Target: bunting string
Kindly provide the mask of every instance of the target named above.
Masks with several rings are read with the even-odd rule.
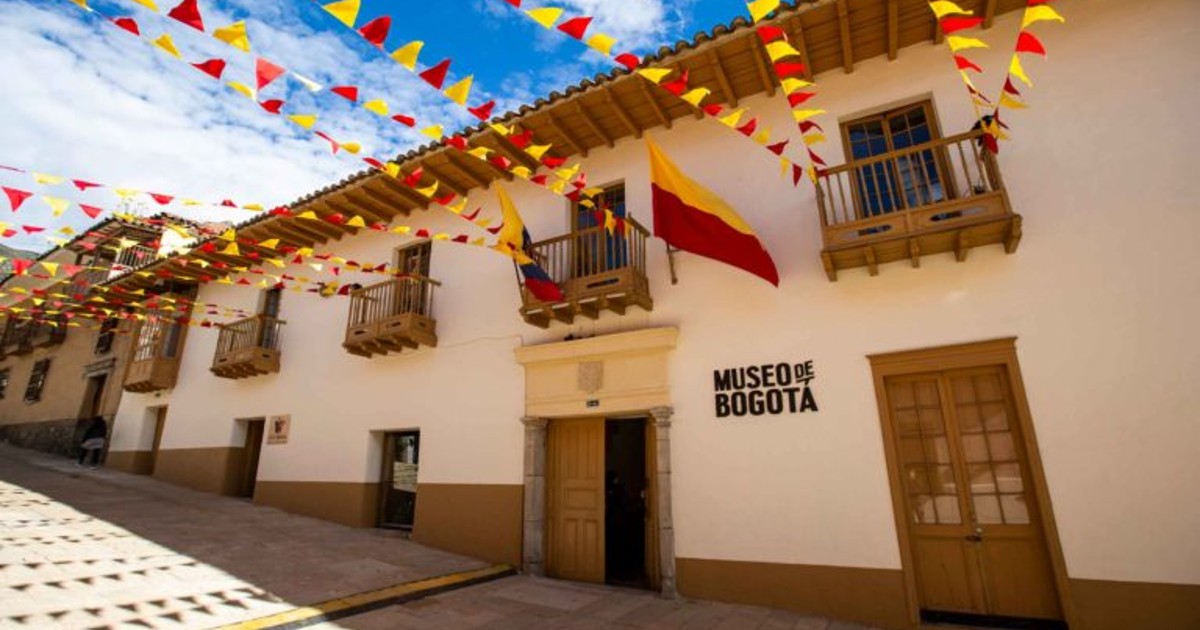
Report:
[[[1001,134],[999,123],[995,119],[984,114],[985,109],[994,105],[977,87],[969,74],[973,72],[982,76],[984,71],[981,66],[966,56],[964,51],[989,48],[988,44],[978,37],[963,34],[973,29],[980,28],[984,21],[982,17],[976,17],[973,10],[965,9],[951,0],[930,0],[928,4],[944,37],[944,41],[951,52],[958,72],[968,92],[979,128],[984,131],[983,140],[986,147],[994,153],[998,150],[997,140]]]
[[[1007,140],[1008,136],[1003,132],[1007,127],[1001,120],[1001,108],[1016,110],[1029,108],[1015,82],[1019,81],[1029,88],[1033,85],[1023,66],[1021,55],[1036,55],[1047,58],[1047,51],[1042,42],[1030,29],[1032,25],[1042,22],[1054,22],[1065,23],[1065,18],[1049,4],[1054,0],[1027,0],[1016,42],[1003,84],[993,112],[996,136],[1001,140]]]

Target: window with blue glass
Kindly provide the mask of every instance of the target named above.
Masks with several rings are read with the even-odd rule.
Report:
[[[943,160],[935,148],[918,148],[937,139],[939,135],[930,102],[923,102],[848,122],[843,124],[848,156],[852,162],[861,163],[853,172],[858,218],[869,218],[900,210],[934,204],[946,200],[948,196],[943,175]]]
[[[583,277],[608,272],[628,266],[629,255],[624,223],[627,216],[624,183],[618,183],[604,188],[602,192],[590,198],[594,205],[590,207],[576,203],[572,209],[572,230],[574,234],[574,277]]]

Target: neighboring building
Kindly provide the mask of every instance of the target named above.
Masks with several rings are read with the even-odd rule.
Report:
[[[505,118],[582,160],[589,178],[636,222],[628,238],[612,237],[565,200],[518,180],[508,185],[536,241],[535,253],[567,294],[563,304],[542,304],[515,288],[511,261],[483,248],[413,240],[332,223],[268,217],[241,227],[245,238],[328,249],[360,261],[392,260],[412,275],[390,280],[344,270],[339,281],[365,285],[346,298],[203,284],[197,299],[261,313],[219,331],[198,330],[168,358],[155,345],[131,365],[114,430],[111,464],[177,483],[357,526],[406,527],[416,540],[562,578],[645,586],[690,596],[783,607],[900,629],[928,619],[1036,618],[1047,628],[1180,628],[1200,626],[1200,505],[1187,499],[1200,472],[1200,391],[1189,382],[1200,364],[1194,317],[1200,304],[1193,240],[1200,227],[1186,184],[1195,144],[1199,6],[1193,0],[1055,2],[1071,22],[1046,33],[1053,58],[1036,66],[1031,110],[1010,115],[1013,139],[996,160],[980,152],[972,109],[945,46],[928,43],[936,30],[923,0],[821,1],[783,10],[772,22],[788,30],[816,70],[831,170],[821,190],[780,179],[771,156],[636,77],[620,72],[560,93]],[[691,175],[740,210],[771,250],[783,279],[778,289],[736,269],[685,253],[671,255],[641,227],[651,222],[646,131]],[[739,25],[660,52],[653,64],[684,67],[719,100],[751,107],[766,128],[793,125],[751,30]],[[381,174],[367,172],[297,202],[295,210],[406,222],[454,234],[467,226]],[[494,214],[497,171],[440,146],[403,157],[404,172],[422,167]],[[983,67],[1002,72],[1024,1],[966,2],[995,21]],[[529,158],[482,125],[467,135],[516,161]],[[115,282],[137,289],[149,281],[132,277]]]
[[[121,312],[111,309],[113,317],[102,317],[103,313],[88,313],[69,324],[63,315],[38,316],[39,306],[32,302],[34,298],[45,300],[40,309],[54,310],[53,301],[78,302],[92,287],[156,262],[159,255],[179,246],[178,235],[163,228],[165,221],[195,229],[197,224],[165,213],[142,219],[129,220],[113,218],[103,220],[66,245],[47,252],[35,260],[58,265],[59,272],[69,265],[86,267],[67,281],[54,281],[39,264],[24,275],[8,276],[0,285],[4,305],[23,309],[6,317],[0,343],[0,440],[22,447],[67,455],[75,451],[87,420],[99,414],[110,421],[115,417],[122,391],[131,325],[120,318]],[[34,291],[44,291],[40,298]]]

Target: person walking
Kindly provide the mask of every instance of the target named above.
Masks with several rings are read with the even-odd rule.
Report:
[[[83,467],[88,454],[92,453],[92,462],[89,467],[95,469],[99,467],[100,459],[106,442],[107,432],[107,424],[102,416],[98,415],[92,418],[83,436],[80,453],[76,464]]]

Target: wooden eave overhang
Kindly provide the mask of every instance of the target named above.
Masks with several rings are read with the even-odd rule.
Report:
[[[553,143],[551,154],[560,157],[586,156],[593,149],[613,146],[617,141],[661,126],[669,128],[676,119],[699,114],[695,108],[619,67],[491,120],[533,131],[538,143]],[[914,45],[940,43],[939,30],[926,0],[798,0],[785,3],[773,18],[764,22],[784,29],[814,75],[832,71],[852,72],[858,62],[880,56],[896,59],[899,50]],[[359,215],[368,223],[385,223],[428,207],[433,202],[372,168],[308,195],[288,206],[296,214],[310,210],[322,221],[263,215],[237,226],[239,239],[279,239],[283,246],[315,247],[354,233],[359,229],[323,221],[332,214]],[[763,92],[773,96],[779,87],[752,24],[740,16],[729,23],[657,51],[643,60],[643,67],[670,67],[689,71],[690,87],[706,87],[714,91],[709,101],[732,105]],[[501,179],[512,179],[511,174],[441,143],[430,143],[395,158],[404,175],[423,168],[420,186],[432,185],[435,175],[444,190],[461,195]],[[485,146],[514,161],[535,168],[538,164],[483,122],[460,132],[474,146]],[[959,5],[985,18],[985,29],[997,15],[1026,7],[1026,0],[958,0]],[[237,266],[257,266],[261,261],[201,252],[198,247],[184,257]],[[130,273],[108,283],[132,290],[154,286],[156,277]],[[171,261],[160,261],[137,271],[153,271],[166,265],[193,277],[201,274],[195,266],[182,267]],[[229,273],[209,267],[203,275],[219,277]]]

